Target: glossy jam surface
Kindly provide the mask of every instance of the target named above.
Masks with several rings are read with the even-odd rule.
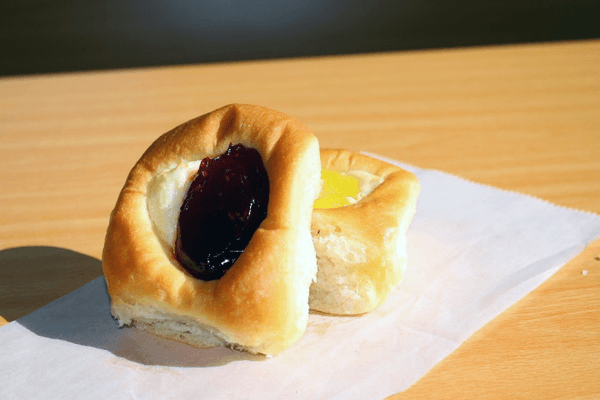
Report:
[[[269,197],[269,179],[260,155],[255,149],[247,148],[240,144],[230,145],[225,153],[212,159],[206,157],[200,164],[198,173],[189,188],[180,210],[174,252],[178,261],[192,276],[204,280],[212,280],[221,278],[238,258],[246,247],[258,227],[266,217]]]
[[[326,170],[322,170],[321,176],[323,184],[320,196],[315,202],[313,207],[316,209],[331,208],[336,208],[352,204],[350,199],[357,199],[360,189],[360,182],[356,177],[335,171]]]

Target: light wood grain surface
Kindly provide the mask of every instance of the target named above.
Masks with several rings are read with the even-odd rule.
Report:
[[[305,122],[319,138],[322,147],[339,147],[373,152],[421,167],[443,170],[477,182],[534,196],[565,206],[600,214],[600,41],[445,50],[116,71],[0,79],[0,314],[10,321],[32,311],[100,275],[100,258],[108,217],[128,171],[145,149],[158,135],[191,118],[232,102],[257,104],[281,110]],[[408,390],[396,396],[400,399],[441,398],[540,398],[567,399],[600,397],[600,241],[596,241],[543,285],[488,324]]]

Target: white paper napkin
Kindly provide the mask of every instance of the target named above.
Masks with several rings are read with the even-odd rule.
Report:
[[[196,398],[221,399],[290,399],[381,399],[406,389],[481,327],[547,279],[600,234],[600,216],[559,207],[537,199],[476,184],[436,171],[420,169],[390,161],[415,173],[423,186],[416,214],[409,231],[408,247],[409,263],[405,279],[382,306],[370,313],[359,317],[334,317],[311,314],[308,330],[299,342],[274,358],[267,359],[221,348],[204,350],[162,339],[131,328],[120,329],[110,315],[104,278],[99,278],[55,302],[0,329],[0,397],[10,399],[181,399]]]

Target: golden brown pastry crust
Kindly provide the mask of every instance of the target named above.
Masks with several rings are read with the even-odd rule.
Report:
[[[400,282],[406,265],[405,242],[407,230],[414,214],[420,187],[419,182],[415,175],[401,168],[368,156],[346,150],[321,149],[321,168],[340,172],[356,170],[365,171],[383,178],[383,182],[357,203],[338,208],[314,209],[311,229],[318,259],[318,270],[317,281],[311,286],[310,309],[333,314],[358,314],[370,311],[379,305]]]
[[[206,327],[228,345],[255,353],[276,354],[299,338],[304,332],[308,316],[308,289],[317,271],[310,233],[312,205],[319,192],[320,165],[318,141],[306,126],[285,114],[261,107],[233,104],[216,110],[185,123],[158,138],[143,155],[130,172],[111,216],[103,252],[103,271],[107,282],[113,315],[126,324],[136,321],[135,309],[152,310]],[[202,281],[187,274],[174,259],[171,248],[156,236],[147,208],[147,189],[152,177],[181,163],[219,155],[225,152],[230,142],[256,149],[261,155],[269,177],[270,193],[267,216],[240,257],[222,278],[212,281]]]

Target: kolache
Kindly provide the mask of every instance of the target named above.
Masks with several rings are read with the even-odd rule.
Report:
[[[286,114],[259,106],[232,104],[193,119],[160,136],[145,152],[129,173],[111,216],[103,250],[103,270],[111,300],[111,312],[121,325],[131,325],[163,337],[202,347],[224,346],[253,353],[275,355],[297,341],[306,329],[310,309],[332,314],[352,315],[370,311],[379,305],[400,282],[406,265],[406,233],[415,210],[420,185],[413,174],[383,161],[345,150],[320,150],[318,140],[305,125]]]

